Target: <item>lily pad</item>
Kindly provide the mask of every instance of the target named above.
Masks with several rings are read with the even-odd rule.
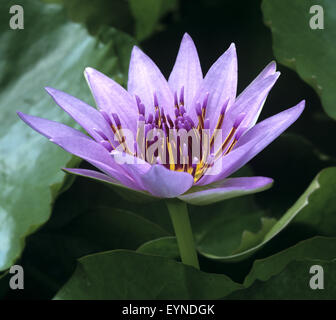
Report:
[[[63,224],[63,212],[59,212],[61,206],[56,206],[52,217],[44,227],[28,238],[26,247],[20,261],[25,271],[25,290],[21,294],[23,298],[32,298],[41,299],[52,298],[71,276],[76,266],[77,259],[86,255],[114,249],[136,249],[143,243],[155,238],[167,236],[169,234],[157,225],[133,213],[124,210],[109,208],[98,208],[77,214],[67,225]],[[57,202],[68,200],[62,195]],[[74,194],[75,185],[69,193]]]
[[[52,4],[48,5],[36,0],[1,1],[0,8],[0,24],[2,49],[0,55],[1,64],[0,87],[1,122],[0,133],[0,270],[4,270],[11,266],[20,255],[24,245],[24,239],[48,220],[55,197],[61,189],[64,182],[64,174],[60,169],[65,166],[71,166],[73,158],[67,153],[52,144],[24,124],[16,115],[16,110],[62,122],[72,126],[74,122],[59,108],[53,102],[43,89],[44,86],[56,87],[91,103],[90,91],[87,87],[82,73],[86,66],[92,66],[112,75],[121,75],[119,67],[122,59],[128,59],[129,56],[119,57],[109,44],[104,45],[88,34],[87,30],[80,25],[68,21],[61,6]],[[25,28],[21,30],[10,30],[8,25],[9,7],[14,4],[23,5],[25,12]],[[125,42],[129,51],[131,50],[130,42]]]
[[[253,195],[237,199],[233,199],[209,206],[205,215],[203,208],[189,206],[193,232],[199,253],[208,258],[223,262],[236,262],[247,258],[256,252],[286,228],[289,223],[304,225],[312,230],[313,234],[320,235],[336,236],[336,222],[335,218],[336,206],[336,199],[334,195],[336,191],[336,167],[331,167],[321,171],[313,180],[307,189],[279,219],[269,216],[268,211],[259,207],[256,203]],[[148,242],[142,246],[146,253],[165,256],[178,257],[178,253],[175,238],[171,237]],[[170,251],[175,248],[175,252]]]
[[[259,204],[270,211],[273,217],[281,217],[286,210],[298,199],[318,173],[324,168],[336,165],[336,160],[328,155],[321,152],[319,144],[315,145],[302,136],[291,133],[285,133],[277,139],[259,155],[253,160],[253,169],[256,175],[260,175],[274,178],[274,183],[271,189],[267,192],[262,192],[255,196]]]
[[[280,233],[289,223],[299,223],[313,228],[317,234],[336,236],[336,222],[335,218],[336,206],[336,201],[334,197],[336,185],[336,168],[329,168],[324,170],[316,177],[308,188],[289,210],[278,220],[274,218],[266,216],[266,212],[257,206],[252,197],[245,197],[241,199],[234,199],[215,205],[209,206],[207,214],[195,207],[190,207],[192,224],[198,251],[207,258],[224,262],[233,262],[245,259],[254,253]],[[174,257],[179,257],[175,237],[168,237],[150,241],[142,246],[143,252],[158,255]],[[175,248],[175,252],[171,251]]]
[[[225,296],[243,287],[241,285],[234,282],[225,275],[206,273],[198,270],[194,268],[166,258],[156,256],[146,255],[125,250],[117,250],[87,256],[79,259],[76,270],[71,278],[57,294],[54,299],[59,300],[79,299],[83,300],[94,299],[140,299],[184,299],[216,299],[222,296]]]
[[[335,120],[336,118],[336,109],[335,105],[336,95],[335,87],[336,71],[336,46],[335,41],[336,31],[336,2],[332,0],[264,0],[262,3],[262,8],[265,24],[271,28],[273,39],[273,48],[275,56],[280,63],[296,71],[303,80],[313,87],[321,99],[322,105],[326,113]],[[321,18],[324,20],[323,29],[311,29],[309,20],[317,18],[315,8],[310,14],[310,8],[317,5],[321,6],[323,11]]]
[[[165,15],[167,12],[172,11],[177,8],[178,2],[177,0],[129,0],[130,9],[134,17],[136,22],[135,29],[135,34],[137,39],[141,41],[150,36],[156,29],[159,21],[161,17]]]
[[[150,240],[169,235],[166,231],[154,223],[140,216],[128,211],[114,208],[98,208],[92,211],[82,214],[68,225],[62,228],[60,233],[71,237],[80,238],[91,244],[90,248],[94,248],[93,252],[115,249],[133,249]],[[83,252],[79,257],[90,253],[83,251]]]
[[[246,289],[235,292],[228,298],[233,299],[330,299],[334,299],[336,292],[334,284],[336,280],[336,255],[335,250],[336,242],[336,238],[315,237],[301,242],[294,246],[267,258],[255,261],[251,270],[244,282]],[[310,268],[315,265],[319,265],[323,268],[324,278],[323,282],[325,287],[323,290],[314,290],[310,288],[309,283],[314,274],[309,273]]]
[[[148,241],[141,245],[137,250],[137,252],[145,254],[148,254],[161,256],[176,260],[180,259],[180,255],[176,237],[172,236],[168,237],[164,237]]]
[[[336,190],[336,167],[332,167],[323,170],[317,175],[306,190],[294,204],[279,220],[269,219],[263,219],[262,227],[259,232],[244,232],[241,241],[240,247],[228,255],[215,240],[219,236],[214,236],[211,242],[202,242],[202,238],[198,238],[198,248],[200,253],[206,257],[224,262],[229,261],[239,261],[251,255],[272,239],[278,234],[291,222],[297,217],[297,222],[305,223],[311,226],[320,226],[326,232],[332,233],[336,226],[334,215],[331,213],[336,213],[336,198],[334,197]],[[210,236],[216,234],[216,229],[225,219],[224,214],[216,219],[212,219],[211,224],[214,228],[203,228]],[[225,239],[224,235],[220,238]],[[310,217],[314,217],[313,221]]]
[[[202,255],[212,259],[219,259],[232,260],[236,251],[242,244],[242,236],[246,234],[246,230],[256,234],[263,228],[261,221],[265,214],[263,210],[256,205],[253,196],[247,196],[242,199],[238,198],[222,202],[217,205],[213,205],[209,206],[206,215],[203,210],[193,207],[190,208],[191,221],[198,250]]]
[[[159,23],[161,18],[166,14],[175,10],[178,4],[178,0],[115,0],[111,1],[107,0],[42,0],[48,3],[61,3],[65,8],[69,18],[76,22],[84,23],[92,34],[98,34],[105,26],[113,27],[133,35],[139,42],[148,37],[160,27]]]

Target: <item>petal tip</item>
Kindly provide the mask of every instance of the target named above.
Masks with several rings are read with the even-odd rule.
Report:
[[[16,111],[16,113],[21,120],[25,123],[30,126],[28,118],[29,118],[29,115],[23,113],[19,111]]]
[[[54,88],[46,86],[46,87],[43,88],[47,91],[48,94],[52,96],[56,93],[58,92],[58,90]]]
[[[95,72],[96,70],[91,67],[86,67],[84,70],[84,75],[88,76],[89,75]]]
[[[230,50],[236,51],[236,46],[234,42],[232,42],[229,47],[229,51]]]
[[[186,32],[185,32],[182,38],[182,41],[186,40],[189,41],[191,40],[192,42],[192,39],[190,35]]]
[[[224,53],[222,56],[229,56],[232,61],[234,61],[236,65],[237,61],[237,55],[235,43],[232,42],[229,47]]]
[[[138,55],[139,55],[143,54],[143,52],[138,46],[134,45],[132,49],[131,55],[133,56]]]
[[[90,67],[86,67],[84,70],[84,74],[86,77],[89,76],[99,75],[102,74],[102,73],[94,68]]]
[[[304,111],[306,103],[306,101],[304,98],[302,101],[301,100],[297,106],[299,110],[300,108],[300,114]]]
[[[275,60],[273,60],[269,63],[269,67],[273,69],[275,73],[277,66],[277,64]]]
[[[31,124],[31,120],[33,117],[33,116],[23,113],[20,111],[16,111],[17,114],[19,118],[29,126],[33,126]]]
[[[290,109],[294,111],[296,114],[297,112],[297,117],[299,117],[303,111],[304,111],[305,107],[306,100],[304,99],[302,100],[298,103],[298,104],[291,108]]]
[[[264,182],[263,184],[266,186],[270,186],[270,187],[274,184],[274,180],[272,178],[266,177],[260,177],[262,178]]]

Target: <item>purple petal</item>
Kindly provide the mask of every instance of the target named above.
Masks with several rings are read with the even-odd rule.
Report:
[[[272,88],[277,80],[280,74],[281,73],[277,72],[270,74],[275,68],[275,64],[271,62],[251,84],[238,96],[235,102],[228,111],[224,122],[223,131],[223,135],[226,136],[231,129],[233,123],[238,115],[243,112],[247,115],[241,125],[249,128],[253,127],[257,121],[258,118],[266,99],[269,92]]]
[[[181,200],[193,205],[206,205],[210,204],[235,197],[246,195],[259,192],[267,189],[271,187],[273,182],[272,178],[260,177],[241,177],[237,178],[230,178],[213,184],[205,189],[198,191],[191,192],[184,195],[177,197]]]
[[[210,127],[214,129],[221,110],[220,109],[227,100],[230,100],[230,105],[233,103],[236,96],[237,84],[237,59],[235,45],[232,43],[228,49],[211,67],[205,77],[193,101],[193,105],[195,106],[197,102],[202,102],[207,92],[209,93],[207,108],[206,114],[210,121]],[[196,120],[196,115],[192,112],[190,115]]]
[[[105,182],[109,183],[116,184],[120,185],[119,181],[103,173],[97,171],[85,169],[71,168],[63,168],[63,170],[69,173],[85,177],[88,177],[98,181]]]
[[[128,90],[131,94],[138,95],[146,108],[146,112],[150,112],[154,113],[154,94],[156,93],[158,98],[159,106],[164,108],[166,113],[173,115],[174,109],[174,98],[167,81],[153,61],[136,46],[133,47],[129,68],[128,83]]]
[[[149,163],[137,157],[135,157],[124,152],[120,152],[116,150],[115,150],[111,152],[111,154],[116,162],[117,163],[123,166],[124,170],[128,172],[128,173],[133,179],[141,189],[145,189],[145,187],[141,179],[141,176],[148,172],[150,170],[151,166]]]
[[[304,100],[297,105],[265,120],[259,123],[243,135],[236,145],[235,149],[225,156],[218,159],[213,170],[220,170],[219,174],[212,174],[210,170],[197,184],[202,185],[208,184],[220,180],[224,179],[243,166],[248,162],[274,140],[294,122],[295,122],[304,110],[305,102]]]
[[[91,139],[83,133],[77,130],[67,126],[61,123],[34,116],[22,113],[23,112],[17,112],[18,116],[28,125],[36,131],[49,139],[55,137],[79,137],[89,139]]]
[[[53,142],[60,146],[67,151],[86,160],[109,175],[119,180],[119,182],[124,184],[129,187],[134,188],[139,190],[140,188],[130,176],[124,172],[124,168],[120,168],[112,159],[112,158],[105,148],[101,146],[95,147],[99,145],[81,132],[63,124],[37,117],[28,115],[18,112],[19,117],[26,123],[35,130],[48,138]],[[105,150],[103,154],[103,158],[99,157],[101,149],[101,147]],[[104,159],[109,163],[103,164]],[[84,151],[94,151],[92,152],[86,152]],[[83,139],[88,140],[83,142]],[[73,146],[75,143],[75,149]]]
[[[99,134],[92,129],[98,128],[112,141],[114,141],[112,132],[103,116],[94,108],[88,105],[84,102],[68,94],[58,90],[51,88],[47,87],[46,90],[49,94],[60,107],[65,111],[78,123],[96,140],[100,140],[101,138]]]
[[[141,196],[145,195],[146,197],[150,197],[152,196],[147,193],[142,191],[129,188],[124,185],[120,184],[120,182],[116,180],[105,174],[101,173],[97,171],[85,169],[71,168],[63,168],[63,172],[64,171],[68,173],[77,175],[90,178],[97,181],[104,182],[110,184],[119,188],[123,188],[134,192],[138,192]]]
[[[135,132],[137,127],[138,113],[136,102],[126,90],[116,82],[100,72],[92,68],[85,68],[85,75],[89,85],[98,108],[104,110],[109,115],[116,113],[120,117],[122,126]]]
[[[276,65],[275,61],[272,61],[266,66],[250,84],[244,89],[242,93],[240,93],[236,100],[237,101],[241,101],[239,100],[244,99],[244,96],[248,96],[256,90],[255,86],[258,86],[258,83],[263,80],[276,73]]]
[[[125,170],[125,168],[115,162],[109,152],[100,144],[90,139],[87,139],[75,137],[70,138],[68,137],[57,137],[50,140],[68,152],[77,156],[87,161],[108,175],[129,187],[137,189],[141,188],[129,175]]]
[[[130,176],[124,166],[120,166],[116,165],[112,168],[104,163],[92,160],[87,160],[87,161],[100,170],[106,174],[117,180],[121,185],[123,185],[128,188],[139,191],[144,190],[142,186],[137,183],[137,181]]]
[[[102,146],[94,141],[90,139],[86,139],[75,137],[71,138],[67,137],[56,137],[51,139],[51,141],[58,145],[67,151],[77,156],[86,160],[87,159],[98,161],[110,166],[113,167],[115,163],[112,158],[108,151]]]
[[[193,177],[189,173],[172,171],[168,169],[161,165],[153,165],[150,170],[141,177],[141,179],[147,191],[154,195],[158,197],[167,198],[174,198],[190,189],[193,184]]]
[[[186,108],[190,108],[192,101],[198,90],[202,81],[203,77],[199,59],[196,48],[193,41],[189,35],[185,33],[182,40],[176,60],[168,81],[172,92],[180,92],[181,88],[184,87],[184,99]]]

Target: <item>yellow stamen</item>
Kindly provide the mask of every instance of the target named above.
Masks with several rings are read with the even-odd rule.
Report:
[[[215,156],[215,160],[216,160],[221,156],[228,144],[232,138],[236,130],[237,129],[233,127],[223,143],[219,149],[216,153]]]
[[[155,106],[155,111],[158,111],[158,125],[160,129],[161,127],[161,117],[160,110],[158,106]]]
[[[224,114],[220,114],[219,118],[217,122],[216,127],[213,134],[211,138],[210,145],[210,147],[212,147],[214,143],[214,141],[217,136],[219,131],[217,130],[221,129],[223,122],[224,118]]]
[[[170,170],[174,171],[175,169],[174,159],[172,147],[171,142],[170,144],[169,139],[167,136],[166,140],[167,138],[167,145],[169,158]]]
[[[202,129],[204,129],[204,121],[201,115],[198,115],[199,124],[199,128]]]
[[[230,152],[231,152],[233,148],[237,142],[237,141],[238,140],[234,139],[231,144],[227,150],[224,155],[226,155]]]

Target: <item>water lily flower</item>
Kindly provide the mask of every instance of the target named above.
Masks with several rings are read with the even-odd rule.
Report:
[[[20,118],[31,127],[65,150],[85,160],[98,169],[97,171],[77,168],[65,168],[67,172],[98,180],[157,198],[174,198],[190,204],[202,205],[234,197],[261,191],[270,187],[273,182],[271,178],[261,177],[229,177],[248,162],[298,119],[304,108],[304,101],[257,124],[256,123],[267,96],[280,74],[276,69],[275,61],[268,64],[248,87],[237,97],[237,59],[235,45],[231,45],[203,76],[196,48],[190,36],[184,34],[174,67],[167,81],[153,61],[137,47],[133,47],[129,69],[127,90],[111,79],[93,68],[85,68],[85,76],[97,104],[97,109],[68,94],[52,88],[45,88],[57,104],[82,126],[88,135],[62,124],[19,112]],[[182,129],[195,134],[202,146],[202,153],[197,159],[191,159],[190,145],[168,141],[169,132]],[[163,132],[164,149],[168,162],[162,161],[157,152],[148,156],[146,152],[154,142],[146,135],[154,130]],[[208,147],[203,146],[205,138],[200,135],[202,130],[208,130]],[[125,134],[126,130],[134,134],[135,142],[131,144]],[[187,161],[170,161],[174,150],[179,158]],[[214,140],[219,135],[223,142],[215,148]],[[129,159],[125,164],[120,162],[121,157]],[[214,171],[214,167],[221,169]],[[172,211],[176,210],[170,205]]]

